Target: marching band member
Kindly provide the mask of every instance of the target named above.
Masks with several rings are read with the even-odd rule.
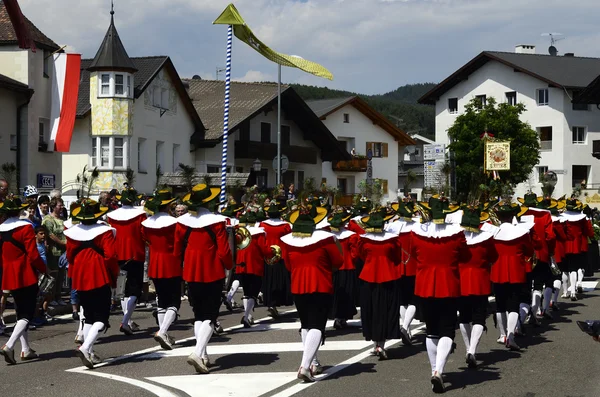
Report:
[[[497,256],[492,233],[480,230],[480,225],[489,219],[489,214],[483,211],[482,206],[476,205],[462,206],[463,213],[460,225],[464,230],[467,246],[466,254],[459,263],[460,283],[461,296],[459,302],[459,320],[460,328],[466,348],[466,362],[469,368],[477,368],[476,352],[480,339],[486,327],[488,297],[491,293],[490,269],[492,263],[496,262]]]
[[[358,302],[358,275],[356,270],[355,263],[359,238],[356,233],[344,228],[344,225],[352,215],[341,207],[334,210],[333,214],[327,218],[327,224],[329,229],[341,245],[344,261],[337,271],[333,273],[333,282],[334,290],[332,310],[332,316],[334,319],[334,328],[338,329],[347,328],[347,319],[352,319],[357,313],[356,307]]]
[[[589,261],[588,257],[588,253],[589,247],[588,238],[593,238],[594,236],[593,227],[591,219],[591,209],[588,204],[582,204],[582,211],[586,216],[585,233],[585,237],[581,241],[581,253],[582,251],[581,259],[579,262],[578,274],[576,287],[578,293],[583,293],[583,289],[582,284],[584,276],[587,270]]]
[[[159,330],[154,334],[154,338],[164,350],[169,350],[173,348],[174,340],[168,334],[169,327],[176,319],[181,303],[181,286],[182,278],[181,257],[173,251],[177,219],[169,215],[168,210],[169,206],[176,200],[168,190],[158,190],[155,195],[146,201],[145,208],[153,214],[142,222],[142,236],[149,246],[148,278],[151,278],[155,287],[158,301],[157,318]]]
[[[364,229],[360,226],[360,219],[369,214],[372,208],[372,204],[370,200],[365,197],[361,197],[357,204],[353,208],[354,212],[356,215],[350,220],[348,224],[347,229],[356,233],[360,235],[365,233]]]
[[[108,213],[107,218],[109,224],[116,229],[116,250],[120,268],[127,272],[125,287],[125,295],[121,302],[123,313],[123,318],[119,330],[126,335],[132,335],[138,328],[131,320],[136,304],[142,294],[143,284],[145,253],[145,243],[142,237],[142,222],[148,217],[142,208],[134,207],[134,203],[140,199],[136,190],[129,187],[123,190],[120,196],[116,196],[121,203],[122,207]]]
[[[423,318],[426,324],[426,346],[431,367],[431,379],[433,393],[441,393],[446,392],[442,376],[447,359],[452,350],[457,319],[458,299],[461,295],[458,266],[466,251],[466,241],[462,228],[456,224],[445,224],[446,214],[456,211],[458,207],[451,207],[447,199],[438,195],[433,195],[428,202],[419,204],[430,213],[422,212],[421,216],[427,220],[428,214],[432,218],[431,222],[416,225],[413,229],[411,245],[411,253],[417,264],[415,295],[419,297]]]
[[[503,344],[511,350],[521,350],[514,340],[517,324],[519,319],[520,299],[524,289],[527,289],[526,282],[527,278],[526,271],[527,263],[532,261],[534,253],[533,243],[530,234],[530,229],[534,227],[533,222],[528,224],[513,224],[513,218],[519,219],[529,208],[521,207],[517,204],[510,204],[506,202],[499,202],[495,208],[497,212],[498,219],[502,222],[494,238],[498,258],[492,266],[490,279],[494,284],[494,291],[496,298],[496,314],[498,327],[501,333],[498,342]],[[506,312],[508,312],[508,321],[506,321]]]
[[[237,216],[238,212],[242,211],[244,207],[238,204],[233,197],[230,197],[225,207],[222,209],[221,214],[226,217],[227,226],[231,226],[234,227],[239,224],[239,221],[236,216]],[[232,282],[231,287],[223,299],[223,304],[225,305],[229,312],[233,312],[233,305],[232,301],[235,294],[239,288],[240,282],[237,271],[239,269],[233,268],[235,269],[231,270],[237,273],[232,277]]]
[[[115,251],[115,230],[108,226],[97,221],[108,212],[108,207],[102,207],[95,201],[84,198],[80,207],[73,210],[72,217],[80,223],[64,231],[67,241],[67,249],[66,254],[69,265],[69,275],[72,280],[72,288],[77,290],[80,297],[80,302],[84,312],[85,322],[83,332],[83,343],[76,351],[82,362],[85,366],[91,369],[101,361],[94,353],[93,347],[100,333],[109,327],[109,321],[111,301],[111,286],[115,285],[119,272],[119,268]]]
[[[558,269],[557,273],[554,277],[553,286],[553,292],[551,300],[549,304],[550,308],[554,311],[559,310],[558,299],[561,289],[562,281],[566,282],[563,278],[568,270],[566,267],[565,254],[565,243],[569,238],[566,233],[566,229],[564,224],[565,218],[560,217],[560,213],[565,207],[564,201],[559,201],[557,206],[551,209],[551,213],[553,222],[553,229],[556,236],[555,259],[557,263]],[[565,288],[569,286],[566,284]]]
[[[262,279],[264,275],[265,263],[269,264],[277,262],[281,259],[280,248],[277,246],[268,246],[266,240],[266,235],[264,229],[259,227],[255,227],[256,217],[256,213],[252,211],[248,211],[240,217],[239,225],[246,227],[251,236],[250,244],[244,249],[238,251],[236,257],[236,264],[235,271],[239,276],[244,292],[243,300],[244,314],[241,320],[241,324],[246,328],[250,328],[253,323],[252,314],[260,292],[262,284]]]
[[[398,203],[392,204],[392,208],[396,213],[399,219],[387,225],[387,231],[397,233],[402,248],[401,263],[397,268],[399,272],[400,306],[400,330],[402,341],[404,345],[412,345],[412,337],[410,331],[410,326],[416,313],[416,304],[414,296],[416,274],[417,270],[416,261],[411,255],[411,232],[416,223],[412,219],[415,210],[413,202],[408,199],[405,199]]]
[[[285,262],[280,261],[271,265],[265,264],[264,277],[262,289],[264,302],[268,309],[269,314],[274,318],[279,316],[277,306],[283,306],[290,305],[292,301],[290,294],[290,276],[286,267]],[[264,211],[269,217],[258,225],[266,231],[266,242],[268,246],[274,245],[281,246],[280,241],[281,237],[291,232],[291,227],[289,223],[281,219],[282,212],[286,210],[285,204],[278,199],[273,199]]]
[[[0,203],[0,215],[7,218],[0,226],[0,265],[2,269],[2,290],[9,290],[14,298],[17,322],[9,339],[0,349],[0,353],[4,358],[7,364],[16,364],[14,348],[18,339],[21,344],[21,361],[27,361],[39,357],[29,345],[28,336],[28,328],[36,309],[38,290],[38,274],[47,274],[47,269],[37,249],[34,230],[29,222],[19,219],[20,213],[30,204],[23,204],[19,198],[9,198]]]
[[[331,308],[333,291],[332,276],[332,270],[341,267],[343,259],[340,247],[333,234],[321,230],[315,231],[315,226],[328,215],[326,208],[302,206],[289,216],[292,227],[292,232],[282,237],[284,262],[291,274],[292,291],[301,323],[301,334],[303,345],[303,354],[301,363],[298,373],[298,378],[308,382],[315,382],[314,373],[320,369],[320,365],[316,366],[313,361],[322,342],[328,315]]]
[[[398,338],[400,334],[399,320],[400,312],[400,295],[398,291],[398,272],[396,267],[401,261],[400,245],[397,234],[384,232],[384,224],[395,215],[389,214],[385,208],[377,208],[368,215],[360,220],[365,227],[365,233],[360,235],[360,239],[357,248],[358,256],[365,262],[359,276],[362,281],[360,289],[360,301],[362,330],[365,340],[374,342],[373,354],[384,360],[388,358],[385,348],[385,340]]]
[[[183,278],[188,283],[190,300],[193,304],[194,320],[194,331],[196,339],[196,348],[187,358],[187,363],[193,366],[198,373],[205,374],[209,373],[208,367],[209,363],[206,348],[214,330],[214,326],[218,316],[221,303],[221,296],[222,288],[225,277],[225,269],[231,269],[233,265],[233,260],[226,229],[226,218],[222,216],[211,213],[207,208],[220,192],[220,188],[210,188],[204,184],[198,184],[182,200],[195,214],[189,213],[178,218],[175,233],[175,239],[173,251],[174,255],[181,255],[183,259]]]
[[[566,242],[565,246],[566,260],[568,264],[569,278],[570,287],[569,288],[569,293],[571,301],[577,301],[577,286],[578,272],[583,263],[585,253],[581,250],[585,246],[582,240],[587,240],[588,237],[593,237],[593,230],[586,219],[586,215],[582,213],[582,206],[578,199],[571,198],[566,201],[566,210],[561,216],[565,219],[566,233],[571,239]]]

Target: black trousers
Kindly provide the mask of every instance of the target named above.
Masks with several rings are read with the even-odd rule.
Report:
[[[455,330],[457,319],[458,298],[420,298],[419,302],[421,306],[422,314],[424,320],[426,324],[426,328],[427,336],[435,338],[448,337],[454,340],[455,334]]]
[[[182,277],[174,277],[172,278],[158,278],[152,279],[155,287],[158,299],[158,308],[164,308],[174,307],[179,309],[181,304],[181,285]]]
[[[139,300],[142,294],[143,285],[144,267],[144,263],[140,261],[129,260],[131,261],[119,261],[119,265],[121,269],[127,271],[127,276],[125,286],[125,292],[124,290],[125,297],[135,296]]]
[[[518,312],[520,303],[522,300],[523,290],[530,288],[527,284],[519,284],[503,283],[501,284],[494,284],[494,291],[496,299],[496,312],[500,313],[505,312]]]
[[[112,295],[110,285],[105,285],[105,286],[91,290],[85,291],[78,291],[81,306],[83,307],[86,324],[92,324],[96,322],[100,322],[104,323],[106,328],[109,328],[109,323],[111,300]]]
[[[205,321],[209,320],[214,324],[218,317],[220,308],[222,301],[222,287],[225,279],[221,279],[216,281],[208,283],[196,282],[188,282],[189,296],[193,306],[194,317],[195,321]]]
[[[487,313],[488,296],[485,295],[481,296],[476,296],[472,295],[470,296],[466,296],[460,297],[458,302],[459,308],[459,323],[470,323],[485,326]]]
[[[38,291],[38,287],[37,283],[30,286],[25,287],[10,291],[13,297],[15,302],[17,320],[22,320],[22,319],[30,321],[32,320],[35,313]]]
[[[544,286],[552,288],[555,277],[553,275],[549,264],[545,262],[538,261],[536,265],[533,269],[531,273],[533,278],[533,289],[538,291],[542,290]]]
[[[321,293],[312,293],[308,294],[294,294],[294,300],[300,319],[302,329],[318,329],[324,333],[328,316],[332,303],[333,297],[331,294]]]
[[[239,275],[239,279],[243,287],[244,294],[244,298],[251,298],[256,301],[259,294],[261,290],[262,284],[262,277],[257,275],[251,274],[243,273]]]

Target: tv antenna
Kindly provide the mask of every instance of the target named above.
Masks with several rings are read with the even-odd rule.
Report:
[[[563,34],[559,33],[544,33],[540,36],[549,37],[550,37],[551,43],[550,47],[548,49],[549,54],[553,56],[555,56],[558,54],[558,50],[555,46],[556,42],[557,42],[564,39],[564,37],[556,37],[559,36],[563,36]]]
[[[219,74],[226,71],[226,68],[224,68],[216,67],[216,80],[219,80]]]

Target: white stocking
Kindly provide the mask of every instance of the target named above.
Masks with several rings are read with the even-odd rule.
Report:
[[[11,349],[13,349],[15,345],[17,340],[19,340],[22,335],[26,332],[29,321],[25,319],[21,319],[19,320],[18,320],[11,335],[9,339],[6,343],[6,346]]]
[[[451,351],[453,343],[452,339],[448,337],[442,337],[439,341],[437,348],[436,363],[436,370],[441,377],[448,357]]]
[[[308,329],[301,329],[301,333],[300,331],[303,348],[305,345],[306,338],[308,331]]]
[[[434,338],[426,337],[426,346],[429,359],[431,367],[432,374],[436,371],[437,351],[439,340],[438,338]]]
[[[416,311],[416,306],[414,305],[409,305],[406,310],[406,312],[403,323],[403,328],[407,330],[408,331],[411,324],[414,318]]]
[[[518,313],[514,312],[510,312],[508,315],[507,332],[507,337],[510,339],[514,338],[514,333],[517,326],[519,315],[518,317]]]
[[[465,344],[466,350],[468,350],[470,345],[471,329],[471,324],[467,323],[461,323],[459,326]]]
[[[83,331],[82,329],[84,339],[87,338],[92,327],[92,324],[85,323],[83,326]]]
[[[553,302],[557,302],[559,297],[560,291],[562,284],[561,280],[554,280],[553,285],[554,293],[553,291],[552,300]]]
[[[317,352],[321,342],[322,338],[322,332],[317,329],[311,329],[307,332],[304,346],[302,359],[301,366],[302,368],[309,369],[313,359]]]
[[[95,322],[91,327],[88,334],[84,338],[84,342],[80,348],[81,350],[86,351],[90,353],[93,351],[93,346],[96,341],[98,337],[100,332],[104,329],[104,323],[100,322]]]
[[[582,282],[584,277],[584,273],[583,269],[578,269],[577,274],[577,284],[578,286],[581,285]]]
[[[194,325],[196,340],[196,344],[195,353],[200,357],[202,357],[208,343],[212,335],[214,329],[212,325],[210,320],[206,320],[201,322],[197,320]]]
[[[476,324],[472,326],[472,328],[470,341],[470,345],[467,351],[467,353],[469,353],[475,355],[481,337],[483,333],[484,329],[483,325],[477,324]]]
[[[403,320],[404,320],[406,316],[406,313],[407,307],[403,305],[401,306],[400,307],[400,323],[401,327],[403,324]]]
[[[231,302],[232,299],[234,295],[237,291],[240,285],[240,284],[239,280],[235,280],[232,282],[232,286],[227,295],[227,301]]]
[[[127,301],[126,308],[127,310],[123,318],[123,324],[127,324],[130,325],[132,316],[136,306],[136,301],[138,299],[134,296],[130,296]]]
[[[121,299],[121,305],[124,316],[125,315],[127,311],[127,303],[129,299],[129,297],[125,297]]]
[[[159,330],[162,326],[166,313],[167,310],[163,308],[158,308],[157,311],[157,322],[158,320]]]
[[[519,316],[521,324],[524,324],[527,316],[528,315],[530,311],[530,307],[529,305],[525,303],[521,303],[519,307]]]
[[[166,313],[164,316],[163,322],[161,324],[159,332],[161,334],[167,334],[168,330],[171,325],[175,320],[177,316],[177,308],[173,307],[169,307],[166,311]]]
[[[563,294],[565,295],[569,295],[569,274],[568,274],[564,272],[562,274],[562,280]]]
[[[506,337],[507,333],[506,328],[506,312],[499,312],[501,313],[496,313],[497,323],[498,330],[500,331],[500,337]]]
[[[540,307],[542,294],[541,291],[535,290],[534,290],[532,295],[532,299],[531,310],[532,315],[536,315]]]
[[[28,339],[28,334],[27,329],[20,337],[21,349],[23,353],[27,354],[31,350],[30,347]]]
[[[243,299],[244,309],[244,318],[249,321],[249,317],[251,314],[254,308],[255,304],[255,302],[253,298],[245,298]]]
[[[576,292],[577,274],[577,272],[570,272],[570,293],[574,295]]]
[[[550,302],[552,298],[553,290],[552,288],[548,287],[544,289],[543,298],[544,296],[543,303],[543,312],[547,312],[547,311],[549,308]]]

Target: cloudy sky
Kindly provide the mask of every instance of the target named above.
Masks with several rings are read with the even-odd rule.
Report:
[[[559,53],[574,52],[578,56],[600,57],[600,33],[597,27],[600,4],[599,0],[579,0],[575,2],[563,0],[238,0],[234,3],[257,37],[274,49],[321,63],[332,71],[335,80],[331,82],[287,68],[283,68],[283,81],[323,86],[368,94],[383,93],[408,83],[439,82],[483,50],[514,51],[515,44],[532,44],[537,46],[537,52],[546,54],[550,39],[541,33],[556,32],[564,34],[565,39],[557,43]],[[168,55],[172,58],[181,77],[190,77],[195,74],[214,79],[216,67],[224,67],[226,36],[226,27],[211,23],[230,2],[226,0],[114,0],[116,26],[130,56]],[[109,24],[110,0],[19,0],[23,13],[53,40],[86,57],[94,57]],[[276,81],[277,67],[234,38],[232,75],[238,81]]]

